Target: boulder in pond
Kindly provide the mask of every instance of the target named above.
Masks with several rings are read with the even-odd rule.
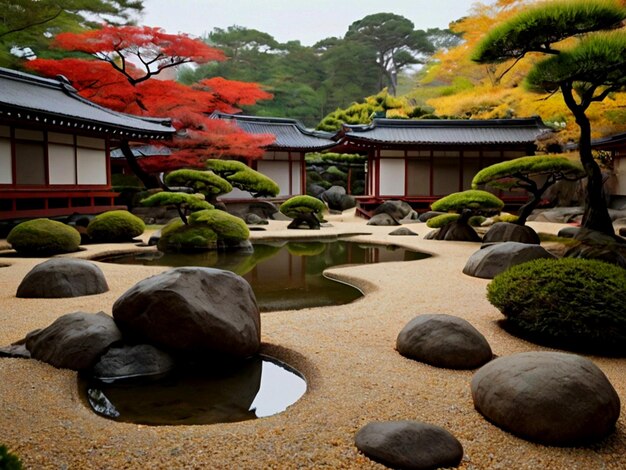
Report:
[[[539,245],[534,245],[516,242],[504,242],[486,246],[471,255],[463,269],[463,273],[475,277],[489,279],[506,270],[512,266],[536,259],[547,258],[555,258],[555,256]]]
[[[463,456],[463,448],[459,441],[449,432],[443,428],[430,424],[417,421],[391,421],[387,422],[371,422],[360,429],[355,436],[355,445],[360,451],[373,460],[391,468],[417,470],[432,470],[443,467],[455,467],[459,465]]]
[[[498,358],[485,365],[474,374],[471,383],[471,390],[475,408],[489,420],[498,426],[520,437],[546,445],[571,446],[590,443],[600,440],[612,432],[620,413],[620,400],[615,390],[603,372],[591,361],[578,355],[553,352],[529,352]]]
[[[100,380],[109,380],[134,377],[161,376],[173,370],[175,363],[173,358],[168,354],[148,344],[141,344],[139,345],[116,347],[110,348],[99,360],[93,368],[92,376]]]
[[[539,245],[540,241],[538,234],[531,227],[507,222],[499,222],[492,225],[490,229],[484,234],[482,241],[484,243],[515,242]]]
[[[454,369],[471,369],[479,367],[492,359],[493,355],[489,344],[483,335],[464,319],[450,315],[440,314],[424,314],[414,318],[402,329],[397,338],[396,348],[400,354],[406,357],[438,367]]]
[[[152,344],[169,352],[185,354],[213,354],[237,357],[247,357],[258,352],[260,345],[260,316],[254,293],[245,279],[231,272],[212,268],[192,267],[182,267],[173,269],[140,281],[120,297],[113,305],[113,316],[122,332],[139,341]]]
[[[26,336],[26,347],[30,353],[32,358],[48,363],[59,368],[66,368],[74,370],[82,370],[91,368],[108,349],[111,345],[122,340],[122,334],[111,317],[103,312],[96,313],[74,312],[59,317],[52,324],[45,328],[33,331]]]
[[[18,287],[16,296],[20,298],[64,298],[98,294],[108,291],[108,286],[102,270],[93,263],[85,260],[64,258],[54,258],[43,262],[35,266],[24,278]]]

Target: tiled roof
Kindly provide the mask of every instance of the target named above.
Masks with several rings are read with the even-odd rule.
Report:
[[[594,140],[591,143],[592,147],[601,149],[604,148],[611,148],[617,146],[622,146],[626,145],[626,133],[619,133],[606,137]]]
[[[270,134],[275,136],[275,140],[268,148],[274,149],[309,150],[322,150],[338,145],[332,140],[333,134],[307,129],[297,120],[285,118],[263,117],[217,113],[213,113],[212,118],[228,120],[233,122],[244,131],[253,134]]]
[[[139,159],[140,158],[154,156],[168,156],[172,154],[172,150],[168,147],[163,146],[145,145],[135,147],[134,145],[131,149],[134,156]],[[124,159],[126,158],[120,148],[116,148],[111,150],[110,154],[110,158],[115,159]]]
[[[0,67],[0,119],[7,119],[21,121],[43,122],[51,125],[75,129],[84,129],[127,139],[159,139],[168,137],[175,132],[169,119],[132,116],[114,111],[98,105],[78,95],[77,91],[63,79],[48,79]]]
[[[541,135],[550,131],[539,118],[523,119],[477,120],[411,120],[375,119],[371,125],[344,125],[343,133],[348,140],[376,143],[403,144],[431,144],[435,145],[458,144],[517,144],[532,143]]]

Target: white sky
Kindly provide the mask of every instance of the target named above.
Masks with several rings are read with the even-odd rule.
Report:
[[[216,27],[225,28],[234,24],[268,33],[280,42],[300,40],[303,45],[310,46],[322,39],[333,36],[342,37],[351,23],[371,14],[383,12],[395,13],[411,20],[417,29],[446,28],[450,22],[467,15],[476,0],[261,0],[144,0],[144,14],[141,24],[162,27],[169,33],[187,33],[193,36],[203,36]],[[496,0],[481,0],[486,4],[492,3]]]

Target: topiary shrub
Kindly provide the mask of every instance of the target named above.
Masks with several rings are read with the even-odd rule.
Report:
[[[217,249],[218,236],[211,228],[206,225],[188,225],[179,219],[171,222],[164,227],[161,232],[161,236],[157,244],[157,248],[163,252],[188,252],[212,250]]]
[[[300,196],[295,196],[282,203],[279,209],[281,213],[291,218],[295,218],[303,214],[314,214],[320,218],[322,213],[325,209],[325,204],[320,200],[311,196],[305,195],[298,195]]]
[[[138,217],[127,211],[121,210],[116,210],[100,214],[91,220],[87,228],[87,233],[94,242],[105,243],[127,242],[140,235],[145,231],[145,223]]]
[[[618,350],[626,353],[626,270],[604,262],[593,260],[564,258],[556,260],[540,259],[514,266],[494,278],[487,288],[487,299],[500,310],[507,319],[507,324],[533,339],[568,348],[578,348],[594,350]]]
[[[229,160],[209,159],[205,161],[207,169],[224,179],[235,188],[248,192],[255,197],[275,197],[280,193],[280,189],[276,182],[263,174],[254,170],[243,163],[235,160]]]
[[[0,470],[21,470],[23,467],[21,462],[19,458],[15,454],[11,453],[5,445],[0,445]]]
[[[60,222],[42,218],[23,222],[13,228],[9,233],[7,237],[7,241],[20,255],[27,256],[49,256],[62,253],[74,252],[78,250],[81,239],[79,232],[74,228]]]
[[[189,222],[191,226],[205,225],[215,232],[219,239],[228,243],[244,241],[248,239],[250,234],[249,230],[246,224],[243,220],[224,211],[215,209],[210,209],[192,213],[189,217]]]
[[[448,213],[450,214],[444,214],[438,215],[427,220],[426,225],[430,228],[436,228],[434,229],[440,228],[446,225],[451,222],[458,220],[460,218],[460,214]]]

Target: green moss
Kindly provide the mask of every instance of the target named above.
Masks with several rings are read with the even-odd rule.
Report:
[[[227,160],[209,159],[205,162],[208,169],[228,181],[232,186],[244,191],[250,192],[255,197],[276,197],[280,192],[280,188],[275,182],[266,176],[252,169],[243,163],[233,160]]]
[[[327,244],[322,242],[289,242],[287,245],[287,249],[290,254],[297,256],[314,256],[318,255],[322,253],[326,250]]]
[[[469,190],[461,192],[453,193],[435,202],[431,206],[433,211],[450,212],[454,211],[460,213],[467,208],[475,212],[488,211],[500,211],[504,206],[504,202],[490,192],[479,190]]]
[[[311,196],[305,195],[298,195],[300,196],[295,196],[282,203],[279,209],[281,213],[289,217],[294,218],[300,214],[309,213],[315,213],[319,218],[326,207],[322,201]]]
[[[87,233],[93,241],[101,243],[113,243],[130,241],[144,232],[145,228],[144,222],[138,217],[127,211],[121,210],[116,210],[100,214],[91,220],[87,228]]]
[[[232,186],[228,181],[211,171],[205,171],[186,169],[182,169],[171,172],[165,177],[165,183],[169,186],[191,187],[195,192],[204,194],[207,196],[216,196],[222,194],[228,193],[232,191]]]
[[[557,346],[562,345],[594,350],[619,349],[626,352],[626,269],[596,260],[563,258],[558,260],[542,259],[514,266],[494,278],[487,288],[487,299],[501,311],[511,325],[539,340],[548,342]]]
[[[171,222],[163,227],[157,247],[160,251],[167,252],[187,252],[211,250],[217,248],[218,235],[207,225],[200,225],[194,226],[185,224],[179,219]]]
[[[501,214],[494,217],[493,218],[493,223],[502,222],[514,223],[518,221],[518,216],[511,214]]]
[[[154,194],[140,201],[141,204],[148,207],[174,205],[179,206],[184,206],[191,211],[196,211],[208,209],[214,209],[213,205],[204,200],[202,194],[195,194],[195,195],[184,193],[163,191]]]
[[[228,242],[237,242],[247,240],[250,234],[248,227],[243,220],[224,211],[214,209],[195,212],[189,216],[189,224],[193,226],[205,225],[209,227],[212,231],[216,233],[219,239]]]
[[[0,445],[0,470],[21,470],[23,467],[21,462],[19,458],[14,454],[10,452],[8,448],[4,445]]]
[[[455,214],[449,213],[451,214],[442,214],[431,218],[427,220],[426,224],[429,228],[433,228],[435,229],[440,228],[450,223],[459,219],[460,215],[459,214]]]
[[[77,251],[80,244],[81,238],[77,230],[60,222],[47,219],[35,219],[21,223],[12,229],[7,237],[7,241],[20,255],[27,256],[46,256]]]

